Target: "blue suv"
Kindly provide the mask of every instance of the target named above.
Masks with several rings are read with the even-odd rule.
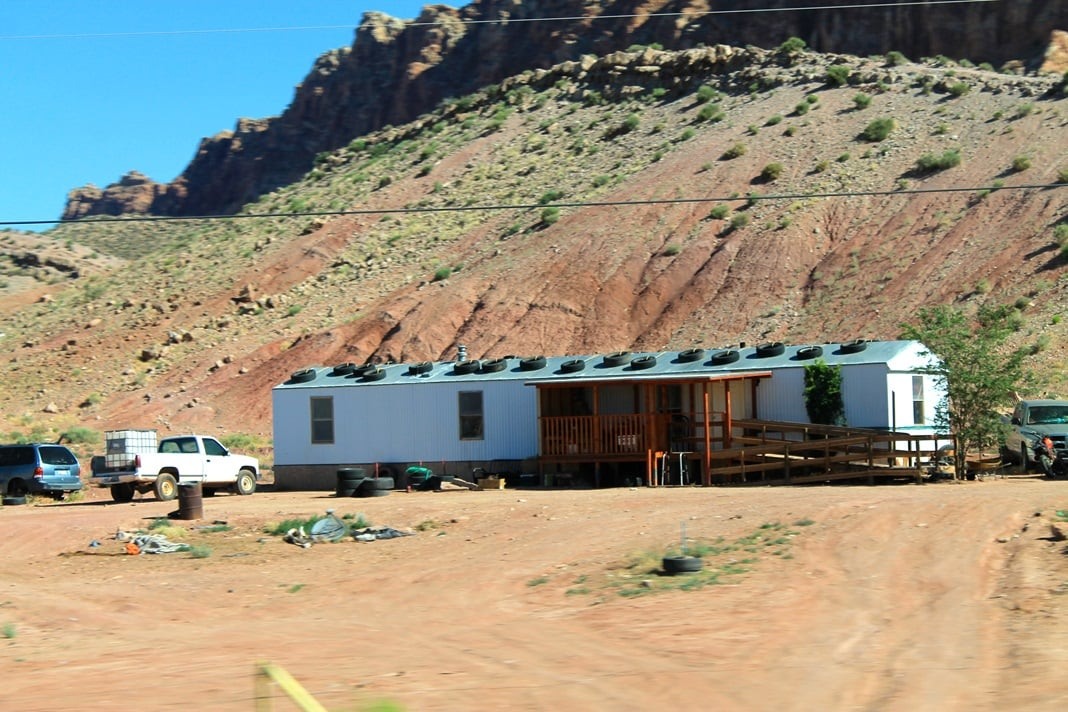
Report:
[[[62,444],[23,444],[19,445],[0,445],[0,494],[6,497],[20,497],[29,494],[42,494],[61,500],[67,493],[80,490],[82,486],[80,475],[81,467],[74,453]]]

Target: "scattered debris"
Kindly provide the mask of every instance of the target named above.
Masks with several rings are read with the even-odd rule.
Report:
[[[152,554],[171,553],[190,550],[189,545],[182,543],[172,542],[162,535],[136,534],[118,530],[115,535],[115,540],[125,543],[126,554],[135,555],[146,553]]]

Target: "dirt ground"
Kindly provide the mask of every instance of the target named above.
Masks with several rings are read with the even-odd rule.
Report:
[[[128,556],[114,532],[144,529],[177,506],[147,498],[118,506],[94,489],[83,501],[0,508],[5,541],[0,570],[0,708],[16,710],[250,710],[256,707],[254,668],[260,660],[280,664],[329,710],[364,710],[382,699],[408,710],[556,709],[881,710],[1055,710],[1068,703],[1068,610],[1067,482],[991,478],[981,482],[869,487],[449,491],[342,500],[325,491],[204,498],[205,519],[173,522],[186,530],[170,536],[211,552]],[[369,542],[346,540],[300,548],[264,532],[266,526],[327,511],[413,532],[413,536]],[[654,568],[684,533],[691,546],[708,545],[704,572],[689,577],[668,577],[624,564],[643,551]],[[296,709],[274,688],[274,710]],[[216,522],[228,522],[228,531],[197,529]]]

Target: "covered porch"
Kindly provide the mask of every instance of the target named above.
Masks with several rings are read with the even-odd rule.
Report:
[[[631,484],[711,484],[713,452],[732,448],[733,419],[754,417],[756,383],[772,374],[763,371],[740,374],[703,375],[699,377],[642,377],[535,383],[538,390],[539,473],[567,481],[579,477],[596,487]]]

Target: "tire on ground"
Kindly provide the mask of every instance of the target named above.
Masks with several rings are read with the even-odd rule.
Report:
[[[703,566],[703,561],[700,557],[684,556],[669,556],[662,559],[662,567],[664,572],[669,575],[673,575],[683,573],[694,573],[702,570]]]
[[[136,489],[133,483],[119,483],[110,486],[110,491],[113,501],[120,503],[124,503],[129,502],[133,499]]]

